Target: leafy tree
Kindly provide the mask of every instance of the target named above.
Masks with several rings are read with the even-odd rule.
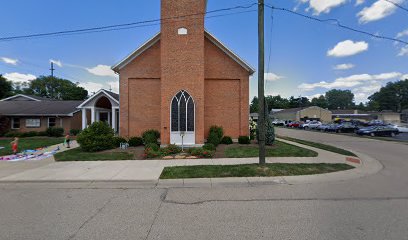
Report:
[[[72,82],[68,80],[50,76],[41,76],[36,79],[30,82],[28,89],[25,90],[25,93],[54,99],[63,100],[84,100],[88,96],[88,92],[83,88],[78,86]]]
[[[291,108],[306,107],[310,106],[310,102],[308,98],[306,97],[302,97],[296,98],[292,96],[289,99],[289,106],[287,107]]]
[[[313,106],[317,106],[323,108],[328,108],[328,104],[326,99],[324,95],[321,95],[321,96],[313,98],[311,101],[311,105]]]
[[[2,99],[8,97],[12,95],[12,83],[6,79],[1,75],[0,76],[0,99]]]
[[[273,109],[281,109],[288,108],[289,104],[289,100],[285,98],[283,98],[279,95],[275,96],[273,96],[269,95],[271,96],[266,96],[266,102],[268,106],[268,110],[269,112]]]
[[[403,80],[396,82],[389,82],[386,86],[381,88],[380,90],[369,97],[369,106],[372,106],[376,110],[392,110],[397,112],[401,112],[404,109],[408,108],[408,78],[407,80]]]
[[[255,96],[251,102],[250,107],[250,113],[257,113],[259,110],[259,101],[258,97]]]
[[[330,109],[350,109],[354,107],[354,94],[349,90],[344,90],[334,89],[327,92],[326,91],[325,97],[327,101],[328,107]]]

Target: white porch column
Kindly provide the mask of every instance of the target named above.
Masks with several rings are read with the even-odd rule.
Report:
[[[93,106],[91,109],[91,124],[95,122],[96,112],[95,113],[95,109]]]
[[[114,130],[115,134],[117,132],[116,125],[116,108],[113,108],[112,106],[112,125],[111,125]]]
[[[111,113],[109,112],[107,112],[108,118],[108,123],[112,128],[111,121],[111,115],[110,117]]]
[[[82,130],[84,130],[87,126],[87,118],[86,114],[87,112],[85,108],[83,108],[82,111]]]

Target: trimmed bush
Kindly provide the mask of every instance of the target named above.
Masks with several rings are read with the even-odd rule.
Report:
[[[216,149],[215,145],[211,143],[206,143],[208,144],[205,144],[202,148],[206,150],[213,151],[217,150]]]
[[[160,146],[158,144],[154,143],[149,143],[145,145],[145,149],[151,149],[155,151],[159,151],[160,150]]]
[[[218,146],[220,143],[222,139],[223,135],[223,128],[219,126],[214,126],[216,125],[212,126],[211,126],[209,131],[209,135],[207,139],[207,143],[210,143],[214,145],[214,146]]]
[[[52,137],[62,137],[64,133],[64,129],[63,128],[55,127],[51,127],[46,130],[47,136]]]
[[[158,140],[160,137],[160,132],[156,130],[152,129],[146,131],[142,134],[143,142],[145,145],[151,143],[153,143],[158,144]]]
[[[130,147],[135,147],[143,145],[143,139],[140,137],[131,137],[128,142]]]
[[[125,138],[116,136],[114,137],[113,138],[114,147],[116,148],[120,147],[121,142],[122,143],[126,143],[128,142]]]
[[[227,144],[225,145],[233,144],[232,138],[229,136],[224,136],[221,141],[221,144]]]
[[[9,131],[11,132],[6,132],[8,133],[4,134],[4,137],[12,138],[15,137],[21,137],[21,133],[13,131]]]
[[[80,145],[83,151],[90,152],[94,152],[106,150],[114,148],[114,132],[112,128],[108,124],[104,122],[95,122],[80,133],[77,138],[77,141]]]
[[[160,150],[155,150],[151,148],[146,148],[144,152],[144,157],[150,159],[155,158],[159,158],[163,155],[162,154]]]
[[[178,146],[173,144],[169,144],[168,146],[162,149],[161,150],[162,153],[167,156],[170,155],[177,154],[181,152],[182,151],[181,147]]]
[[[238,140],[239,144],[250,144],[250,138],[247,136],[239,136]]]
[[[274,126],[271,119],[269,117],[265,119],[265,144],[268,145],[273,145],[273,144],[275,140],[275,135]],[[258,135],[258,129],[256,131],[257,139],[259,142]]]
[[[70,133],[72,136],[77,136],[81,131],[82,130],[76,129],[72,129],[71,128]]]
[[[214,151],[206,150],[202,148],[190,148],[189,151],[190,154],[197,157],[202,158],[212,158],[214,153]]]
[[[33,137],[38,136],[38,133],[35,131],[32,131],[28,132],[24,132],[20,134],[20,137],[24,138],[27,137]]]
[[[38,131],[38,136],[47,136],[47,132],[45,131],[40,131],[39,133]]]

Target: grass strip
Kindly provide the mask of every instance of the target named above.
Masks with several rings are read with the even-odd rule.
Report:
[[[40,137],[35,137],[31,138],[20,138],[19,140],[18,149],[20,153],[24,150],[34,150],[38,148],[44,147],[48,147],[53,145],[60,144],[64,142],[64,138],[62,138]],[[11,147],[10,142],[14,140],[15,139],[1,139],[0,141],[0,145],[1,147],[5,147],[4,149],[0,149],[0,156],[9,155],[13,153]]]
[[[314,157],[318,156],[318,153],[312,150],[300,147],[290,144],[279,141],[275,141],[274,147],[266,147],[266,156],[269,157]],[[231,158],[238,158],[259,157],[259,148],[256,146],[251,146],[239,145],[241,146],[226,148],[225,153],[226,157]]]
[[[262,177],[285,176],[310,175],[328,173],[352,169],[355,167],[345,164],[328,164],[324,163],[314,164],[298,164],[276,163],[269,164],[261,165],[255,164],[233,165],[212,165],[190,166],[165,167],[159,179],[169,179],[192,178],[215,178],[238,177]]]
[[[357,155],[347,150],[339,148],[333,146],[320,143],[313,142],[299,139],[289,137],[285,136],[278,136],[279,138],[294,142],[309,146],[332,152],[340,154],[347,156],[353,156],[357,157]]]
[[[132,153],[124,152],[114,152],[110,153],[102,152],[104,153],[96,152],[85,152],[83,151],[79,148],[74,148],[76,149],[69,150],[55,154],[54,157],[56,161],[97,161],[118,160],[130,160],[134,159],[134,155]]]

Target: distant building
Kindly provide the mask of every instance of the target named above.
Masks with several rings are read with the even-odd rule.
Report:
[[[379,111],[381,112],[374,111],[366,112],[368,111],[354,110],[332,110],[332,118],[333,120],[338,119],[353,119],[365,121],[378,120],[380,120],[386,123],[400,123],[401,121],[401,114],[396,112],[390,111]]]
[[[285,109],[272,113],[272,117],[276,119],[283,120],[299,121],[316,120],[324,122],[328,122],[332,121],[332,112],[326,109],[320,107],[314,106],[309,107],[297,108]]]

